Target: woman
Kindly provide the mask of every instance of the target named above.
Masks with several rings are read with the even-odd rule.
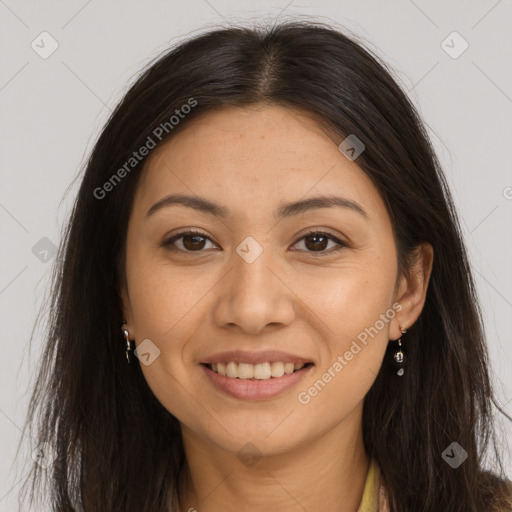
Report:
[[[382,64],[356,41],[326,26],[313,23],[288,23],[265,30],[234,28],[213,31],[188,40],[161,57],[140,76],[113,113],[91,154],[61,250],[53,291],[51,327],[27,422],[42,418],[35,437],[44,446],[52,510],[122,511],[316,510],[329,511],[456,512],[509,510],[511,502],[494,437],[492,392],[483,329],[472,277],[449,190],[418,114]],[[492,472],[484,470],[483,457],[494,447]],[[41,478],[41,464],[33,467],[32,490]]]

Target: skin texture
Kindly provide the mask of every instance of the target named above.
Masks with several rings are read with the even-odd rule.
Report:
[[[127,287],[121,291],[128,332],[137,345],[147,338],[159,348],[161,354],[149,365],[140,364],[146,380],[157,398],[181,423],[188,465],[188,483],[180,485],[181,511],[194,507],[201,512],[251,510],[314,511],[333,512],[358,510],[369,462],[362,440],[362,402],[380,370],[388,341],[400,338],[399,322],[406,329],[416,321],[423,307],[433,260],[432,248],[427,243],[419,247],[417,261],[409,280],[398,274],[396,250],[390,218],[377,189],[355,161],[348,160],[333,141],[307,113],[272,105],[261,105],[249,108],[228,107],[199,117],[152,154],[146,165],[136,193],[127,236],[126,269]],[[209,354],[232,349],[255,350],[281,350],[303,356],[316,364],[298,384],[275,398],[257,401],[240,400],[223,394],[208,381],[199,364]],[[402,308],[307,405],[300,404],[296,395],[309,389],[365,329],[370,327],[397,302]],[[313,210],[278,221],[273,213],[282,203],[323,195],[341,195],[360,204],[367,213],[367,218],[350,209],[337,207]],[[176,204],[146,216],[148,209],[171,192],[202,196],[230,209],[231,215],[223,219]],[[174,241],[177,253],[161,243],[189,227],[205,232],[206,237],[195,251],[186,252],[183,238]],[[303,238],[311,227],[328,233],[350,246],[328,254],[338,244],[330,238],[320,257],[312,241]],[[252,264],[240,257],[235,248],[249,235],[264,249]],[[236,455],[246,443],[253,443],[261,457],[255,465],[247,466]]]

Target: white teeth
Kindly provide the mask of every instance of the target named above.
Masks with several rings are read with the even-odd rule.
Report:
[[[290,374],[301,369],[306,365],[299,363],[267,362],[254,365],[246,363],[241,363],[229,362],[227,363],[221,363],[211,364],[211,369],[221,375],[233,378],[267,380],[271,378],[279,378],[286,374]]]
[[[271,364],[271,376],[274,377],[280,377],[284,375],[284,364],[281,362],[275,362]]]
[[[290,374],[293,373],[294,369],[294,363],[285,363],[284,366],[284,371],[286,374]]]
[[[257,379],[262,380],[269,379],[271,376],[271,368],[269,363],[264,363],[260,364],[254,365],[254,378]]]
[[[227,365],[226,370],[226,375],[229,377],[234,378],[238,377],[238,366],[237,364],[233,362],[229,362]]]
[[[255,366],[254,368],[254,366],[250,364],[240,363],[238,366],[238,373],[237,377],[243,379],[250,379],[254,377]]]

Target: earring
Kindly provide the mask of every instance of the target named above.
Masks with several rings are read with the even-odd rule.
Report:
[[[126,350],[126,358],[128,363],[131,363],[130,358],[130,351],[132,350],[131,346],[131,342],[129,338],[129,333],[127,329],[125,328],[126,324],[123,322],[121,329],[123,333],[125,338]]]
[[[394,364],[397,369],[397,376],[403,376],[405,372],[404,368],[406,359],[405,355],[402,349],[402,337],[395,341],[397,346],[393,354],[393,360]],[[399,322],[399,327],[402,334],[405,334],[407,331],[401,327]]]

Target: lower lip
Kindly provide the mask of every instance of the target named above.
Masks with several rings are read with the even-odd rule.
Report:
[[[200,366],[215,387],[227,394],[235,398],[247,400],[262,400],[275,397],[297,384],[309,371],[314,366],[312,365],[305,367],[291,374],[286,374],[280,377],[262,380],[256,379],[245,379],[233,378],[221,375],[211,370],[206,366],[202,364]]]

